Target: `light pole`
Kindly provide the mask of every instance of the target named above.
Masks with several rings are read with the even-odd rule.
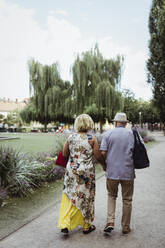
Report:
[[[142,125],[141,120],[141,112],[139,112],[139,123],[141,128],[141,123]]]

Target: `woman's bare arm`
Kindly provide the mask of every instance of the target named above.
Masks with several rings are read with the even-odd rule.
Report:
[[[66,143],[64,145],[62,153],[65,158],[68,158],[70,153],[69,148],[69,144],[67,140]]]
[[[101,153],[104,158],[105,160],[106,158],[107,152],[105,151],[101,151]]]
[[[100,151],[99,148],[98,142],[96,138],[94,136],[93,139],[93,149],[94,155],[97,161],[102,165],[104,171],[105,169],[106,171],[106,164],[105,160]]]

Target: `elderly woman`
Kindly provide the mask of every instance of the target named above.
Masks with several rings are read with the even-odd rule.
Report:
[[[83,233],[87,234],[95,230],[95,227],[92,223],[94,219],[94,211],[95,189],[95,168],[92,159],[93,155],[101,164],[105,171],[105,162],[99,150],[98,142],[95,137],[89,134],[88,131],[92,130],[94,126],[93,121],[90,116],[86,114],[82,114],[77,117],[74,124],[74,128],[77,132],[70,135],[65,144],[63,150],[63,157],[69,158],[66,169],[64,180],[64,190],[63,190],[58,226],[61,230],[62,233],[67,234],[71,230],[79,226],[83,226]]]

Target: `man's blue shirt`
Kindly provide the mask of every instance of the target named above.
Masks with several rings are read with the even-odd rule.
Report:
[[[113,129],[106,132],[103,136],[103,137],[100,148],[101,151],[106,151],[107,153],[106,159],[107,167],[106,172],[107,170],[107,177],[111,179],[120,180],[131,180],[135,178],[135,173],[133,161],[134,136],[132,130],[127,128],[121,127],[117,127]]]

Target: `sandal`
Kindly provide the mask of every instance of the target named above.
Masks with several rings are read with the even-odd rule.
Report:
[[[64,228],[60,230],[62,231],[61,232],[64,234],[68,234],[69,233],[68,228]]]
[[[84,230],[83,231],[84,234],[87,234],[95,230],[97,228],[93,225],[91,225],[88,229]]]

